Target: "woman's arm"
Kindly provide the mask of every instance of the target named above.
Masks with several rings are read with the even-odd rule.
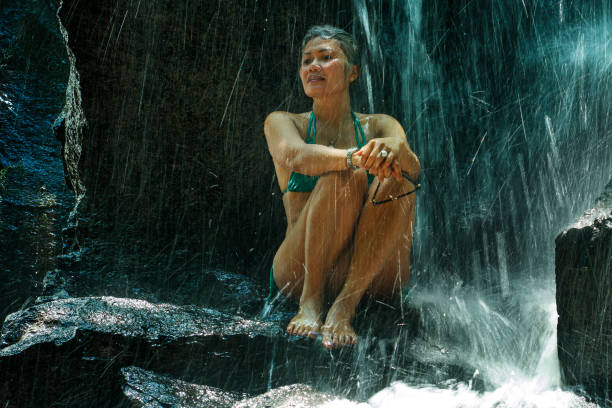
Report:
[[[277,111],[269,114],[264,123],[264,131],[270,153],[274,161],[287,169],[304,174],[316,176],[332,171],[339,171],[347,169],[346,155],[347,151],[343,149],[337,149],[315,144],[306,144],[300,136],[299,131],[289,113]]]
[[[405,172],[410,177],[416,180],[420,173],[420,163],[417,157],[412,151],[408,145],[404,131],[399,122],[392,117],[387,115],[377,115],[375,130],[375,138],[371,139],[358,153],[361,157],[361,162],[360,166],[376,175],[381,179],[392,176],[401,182],[401,171]],[[384,149],[388,154],[386,158],[379,156],[380,151]]]

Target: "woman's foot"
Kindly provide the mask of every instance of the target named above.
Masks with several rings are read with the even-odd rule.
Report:
[[[329,349],[358,343],[358,338],[352,326],[352,323],[354,311],[349,312],[341,306],[336,303],[333,304],[328,313],[325,323],[321,328],[322,340],[323,346]]]
[[[314,307],[305,305],[302,305],[294,318],[290,322],[287,328],[287,332],[292,335],[296,335],[305,337],[316,338],[319,334],[322,323],[320,318],[321,316],[321,311]]]

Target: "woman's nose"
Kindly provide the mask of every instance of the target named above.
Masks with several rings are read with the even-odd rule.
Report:
[[[309,67],[309,71],[313,72],[314,71],[320,71],[321,69],[321,63],[316,60],[312,62]]]

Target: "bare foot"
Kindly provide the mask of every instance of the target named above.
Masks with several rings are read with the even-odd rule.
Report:
[[[329,349],[358,343],[358,337],[353,328],[351,323],[353,319],[352,313],[347,313],[343,310],[338,305],[334,304],[328,313],[325,324],[321,328],[322,340],[323,346]]]
[[[322,323],[320,317],[321,313],[311,308],[305,307],[300,307],[300,310],[288,325],[287,330],[289,334],[313,338],[314,339],[319,335],[320,329]]]

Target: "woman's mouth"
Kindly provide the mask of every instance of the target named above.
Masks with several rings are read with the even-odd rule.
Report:
[[[308,82],[315,82],[322,81],[325,79],[322,76],[314,75],[308,77]]]

